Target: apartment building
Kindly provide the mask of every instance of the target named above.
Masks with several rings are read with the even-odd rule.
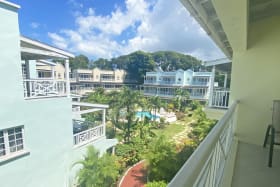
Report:
[[[189,69],[185,71],[181,69],[177,70],[178,71],[165,72],[161,70],[156,71],[152,72],[147,72],[144,80],[143,91],[144,95],[149,96],[153,96],[157,95],[163,98],[172,98],[176,96],[176,89],[182,89],[188,91],[190,99],[205,100],[209,99],[211,88],[210,90],[213,75],[212,72],[195,72]]]
[[[117,139],[106,139],[105,115],[109,105],[82,103],[78,101],[72,102],[70,91],[69,64],[69,58],[74,58],[73,54],[38,41],[20,35],[18,19],[18,11],[21,6],[5,1],[0,1],[0,18],[1,22],[0,27],[0,68],[2,72],[0,81],[2,86],[0,100],[1,104],[0,111],[0,174],[1,186],[9,187],[20,186],[36,187],[41,186],[53,186],[51,187],[71,186],[75,184],[75,175],[79,168],[78,166],[72,167],[73,163],[83,158],[86,150],[87,146],[93,146],[102,153],[117,144]],[[84,119],[82,115],[93,111],[98,112],[102,115],[102,121],[89,122]],[[56,61],[64,62],[65,70],[61,67],[64,67]],[[50,65],[50,69],[41,67]]]
[[[70,76],[71,84],[71,90],[73,93],[77,93],[83,95],[96,89],[101,87],[105,89],[106,90],[117,90],[124,86],[126,86],[132,88],[136,88],[137,86],[137,81],[131,78],[128,73],[124,70],[119,69],[111,70],[102,70],[98,68],[93,68],[95,69],[78,69],[73,71]]]

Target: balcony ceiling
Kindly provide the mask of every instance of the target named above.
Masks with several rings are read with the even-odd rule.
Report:
[[[75,56],[74,55],[70,53],[60,49],[54,47],[35,40],[22,36],[20,38],[21,56],[22,60],[30,60],[49,59],[65,59],[72,58]]]
[[[205,31],[214,41],[226,55],[227,57],[231,58],[232,56],[232,51],[233,53],[232,47],[225,33],[221,23],[218,17],[214,7],[211,0],[181,0],[182,4],[187,8],[190,13],[197,21],[200,25]]]
[[[250,22],[253,22],[261,20],[269,17],[274,16],[280,15],[280,1],[278,0],[250,0],[249,3],[249,18]]]

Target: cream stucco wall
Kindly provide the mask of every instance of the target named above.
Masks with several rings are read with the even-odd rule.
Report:
[[[248,50],[241,52],[234,52],[232,67],[232,82],[231,86],[232,94],[231,93],[232,100],[239,99],[240,101],[237,124],[238,124],[236,132],[239,139],[243,141],[255,144],[262,144],[266,127],[271,121],[271,113],[272,101],[275,99],[280,99],[280,35],[280,17],[271,17],[251,24],[249,28],[248,39]]]

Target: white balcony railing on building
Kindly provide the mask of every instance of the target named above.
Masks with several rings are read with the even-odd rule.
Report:
[[[102,137],[105,137],[105,125],[99,125],[97,126],[92,128],[78,133],[76,134],[74,134],[74,145],[77,146],[83,145],[98,139]]]
[[[79,81],[92,81],[94,79],[91,77],[79,77],[79,79],[78,77]]]
[[[115,82],[115,79],[113,78],[101,78],[100,80],[104,82]]]
[[[144,84],[156,84],[158,82],[155,80],[144,80]]]
[[[61,96],[65,96],[67,95],[66,90],[66,81],[61,80],[45,79],[24,79],[24,97],[27,98],[31,98],[48,97]]]
[[[212,98],[212,102],[211,107],[224,108],[228,108],[229,104],[229,97],[230,91],[226,90],[214,90]]]
[[[173,84],[176,84],[176,82],[175,81],[160,81],[160,84],[164,84],[164,85],[173,85]],[[177,84],[179,84],[177,83]]]
[[[224,172],[225,164],[227,162],[234,139],[234,134],[236,123],[235,116],[237,106],[237,102],[234,102],[223,117],[219,121],[210,132],[178,172],[169,184],[168,187],[183,187],[187,186],[194,187],[220,187]]]
[[[209,86],[209,82],[205,82],[193,81],[192,84],[194,86]]]

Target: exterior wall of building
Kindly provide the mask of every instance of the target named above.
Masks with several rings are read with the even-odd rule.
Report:
[[[2,122],[2,114],[5,119],[5,113],[13,111],[14,108],[16,108],[16,104],[18,101],[22,101],[23,97],[23,92],[22,79],[20,53],[19,32],[18,15],[16,9],[4,4],[0,2],[0,18],[1,22],[0,27],[0,51],[1,56],[0,63],[1,76],[0,83],[4,87],[1,90],[1,94],[0,101],[2,106],[5,106],[5,111],[1,110],[0,115],[0,122]],[[0,123],[1,126],[3,123]]]
[[[55,79],[59,79],[64,80],[66,79],[65,74],[65,68],[62,64],[58,63],[57,64],[54,69],[55,71]]]
[[[40,187],[56,187],[69,186],[70,176],[74,176],[72,165],[77,159],[81,159],[87,147],[74,148],[73,139],[72,108],[71,99],[66,97],[57,97],[28,99],[24,99],[24,95],[22,69],[19,31],[17,10],[13,7],[8,5],[4,2],[0,2],[0,20],[5,21],[0,24],[0,68],[1,72],[0,77],[0,82],[2,86],[0,100],[1,104],[0,115],[0,129],[1,133],[10,128],[21,126],[23,127],[23,140],[24,150],[9,154],[3,155],[3,140],[5,145],[9,145],[12,141],[9,133],[4,140],[1,136],[0,173],[1,186],[10,187],[17,186]],[[101,140],[90,144],[93,145],[102,152],[117,142],[108,140],[105,137]],[[36,65],[28,67],[36,71]]]
[[[67,98],[51,98],[49,99],[27,100],[21,105],[17,104],[17,109],[7,115],[11,118],[18,119],[22,119],[17,123],[13,123],[12,126],[19,125],[24,125],[24,134],[25,148],[29,153],[29,154],[15,160],[11,160],[0,166],[0,170],[1,184],[5,186],[18,186],[19,180],[21,186],[65,186],[65,178],[71,165],[70,162],[71,153],[73,150],[73,138],[71,112],[71,100]]]
[[[232,100],[239,99],[240,101],[238,112],[237,133],[239,138],[243,141],[260,145],[262,144],[264,137],[265,130],[268,124],[271,123],[272,115],[272,101],[280,98],[280,89],[279,85],[280,75],[279,71],[280,67],[279,58],[280,60],[279,45],[280,41],[279,32],[280,34],[279,15],[250,24],[248,36],[248,50],[241,52],[235,52],[233,57],[232,70],[232,78],[231,89],[232,93],[231,97]]]

